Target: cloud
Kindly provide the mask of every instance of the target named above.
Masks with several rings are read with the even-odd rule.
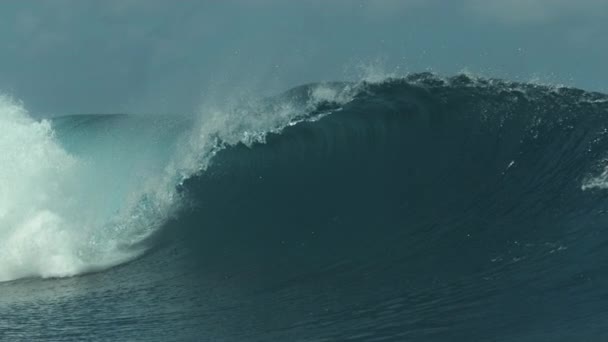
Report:
[[[578,17],[597,18],[603,16],[605,17],[608,10],[608,2],[604,0],[580,0],[576,1],[568,0],[467,0],[466,7],[478,15],[498,20],[504,24],[539,24],[554,21],[568,17]]]

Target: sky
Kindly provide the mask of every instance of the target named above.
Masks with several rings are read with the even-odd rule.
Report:
[[[208,101],[221,102],[239,94],[272,95],[304,83],[322,81],[355,80],[374,70],[398,74],[426,71],[447,75],[466,72],[481,76],[573,86],[589,90],[608,92],[608,43],[608,0],[310,0],[306,1],[284,0],[169,1],[151,0],[5,0],[0,3],[0,92],[20,99],[33,115],[57,115],[83,113],[193,113]]]

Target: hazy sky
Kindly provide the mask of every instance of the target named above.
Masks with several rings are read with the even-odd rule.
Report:
[[[154,0],[5,0],[0,3],[0,91],[18,97],[35,114],[131,112],[144,113],[193,112],[207,99],[218,101],[243,91],[272,95],[293,86],[312,81],[356,79],[368,65],[392,72],[412,72],[430,70],[449,75],[465,70],[482,75],[565,84],[592,90],[608,91],[608,43],[608,0],[598,0],[318,0],[158,1]]]

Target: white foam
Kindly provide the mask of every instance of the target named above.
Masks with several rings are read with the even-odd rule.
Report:
[[[599,189],[602,190],[608,189],[608,167],[606,167],[604,171],[600,174],[594,177],[590,177],[584,180],[581,186],[581,190]],[[604,163],[608,162],[607,160],[603,160]]]
[[[64,212],[70,204],[70,195],[64,192],[69,188],[67,183],[77,166],[77,161],[55,143],[51,127],[48,121],[37,122],[29,118],[22,106],[6,96],[0,96],[0,103],[0,281],[35,275],[60,275],[73,274],[79,271],[81,266],[74,256],[64,252],[72,249],[72,238],[65,228],[64,218],[59,213]]]

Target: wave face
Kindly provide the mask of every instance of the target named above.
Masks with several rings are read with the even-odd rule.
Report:
[[[117,297],[116,303],[146,301],[145,292],[166,305],[148,313],[142,304],[127,307],[141,321],[113,336],[111,318],[95,337],[159,340],[168,332],[181,339],[201,338],[242,341],[285,340],[482,340],[513,341],[596,340],[603,333],[606,274],[600,267],[608,261],[606,222],[608,199],[608,96],[578,90],[456,76],[445,80],[425,73],[407,77],[376,82],[320,84],[295,88],[279,96],[252,105],[212,111],[201,120],[123,116],[78,116],[35,122],[18,106],[4,99],[0,124],[10,133],[0,137],[0,148],[18,153],[2,154],[1,164],[15,167],[0,169],[0,281],[33,276],[56,277],[102,269],[132,260],[146,251],[151,253],[123,267],[82,278],[96,278],[101,287],[77,298]],[[83,310],[67,298],[60,309]],[[30,330],[25,336],[46,338]],[[90,339],[84,327],[78,336]],[[60,280],[73,285],[79,278]]]

